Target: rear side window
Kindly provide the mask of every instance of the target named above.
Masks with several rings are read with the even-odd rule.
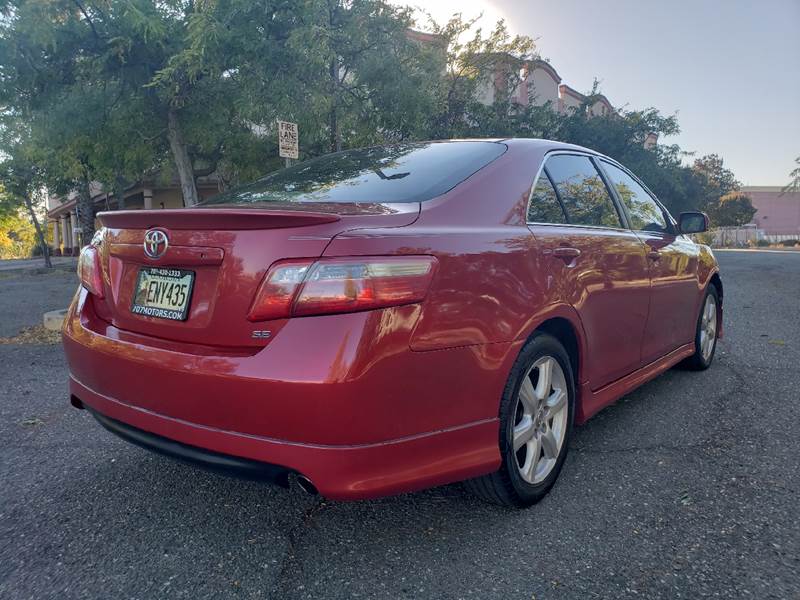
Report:
[[[229,204],[250,204],[276,202],[404,203],[425,201],[445,193],[503,154],[507,148],[503,143],[458,141],[454,142],[410,143],[351,150],[325,155],[273,173],[253,183],[210,198],[202,203],[206,205]]]
[[[543,171],[540,175],[532,194],[528,210],[527,221],[535,223],[547,223],[562,224],[567,222],[563,209],[559,201],[552,183],[547,174]]]
[[[619,228],[622,224],[611,197],[609,191],[594,165],[588,157],[575,155],[556,155],[547,159],[545,168],[553,183],[566,212],[568,223],[573,224]]]
[[[603,167],[616,190],[620,199],[629,213],[631,228],[638,231],[669,232],[670,228],[662,210],[646,190],[629,175],[617,167],[603,160]]]

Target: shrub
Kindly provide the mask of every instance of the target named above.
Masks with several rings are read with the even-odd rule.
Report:
[[[698,243],[711,246],[714,241],[715,237],[712,232],[701,232],[703,233],[694,234],[692,236],[695,242]]]

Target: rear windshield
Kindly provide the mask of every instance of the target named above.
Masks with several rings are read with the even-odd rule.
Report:
[[[400,203],[425,201],[445,193],[505,152],[507,148],[503,143],[476,141],[410,143],[351,150],[321,156],[273,173],[255,182],[207,199],[201,204],[240,204],[274,202],[303,202]]]

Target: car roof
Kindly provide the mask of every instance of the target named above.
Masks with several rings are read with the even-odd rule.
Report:
[[[592,149],[577,145],[553,140],[534,138],[505,138],[507,139],[497,140],[506,144],[510,147],[519,148],[533,149],[544,152],[555,150],[574,150],[588,153],[599,156],[605,156],[600,153]]]

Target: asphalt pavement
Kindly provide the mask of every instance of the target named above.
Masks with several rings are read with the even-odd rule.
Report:
[[[549,496],[529,510],[512,511],[481,503],[457,485],[382,500],[347,503],[328,502],[295,489],[286,490],[214,475],[141,450],[108,434],[86,413],[68,405],[65,361],[58,345],[0,345],[0,599],[306,598],[759,598],[800,598],[800,253],[718,252],[725,289],[725,335],[711,369],[701,373],[673,370],[626,397],[576,430],[562,475]],[[40,321],[42,310],[66,305],[75,288],[70,275],[30,275],[0,280],[0,337]]]
[[[77,287],[77,278],[74,270],[65,271],[59,268],[48,272],[17,272],[12,274],[0,268],[0,337],[10,337],[15,335],[24,327],[42,324],[43,314],[48,311],[65,308],[69,303]],[[0,381],[0,392],[5,382]]]

